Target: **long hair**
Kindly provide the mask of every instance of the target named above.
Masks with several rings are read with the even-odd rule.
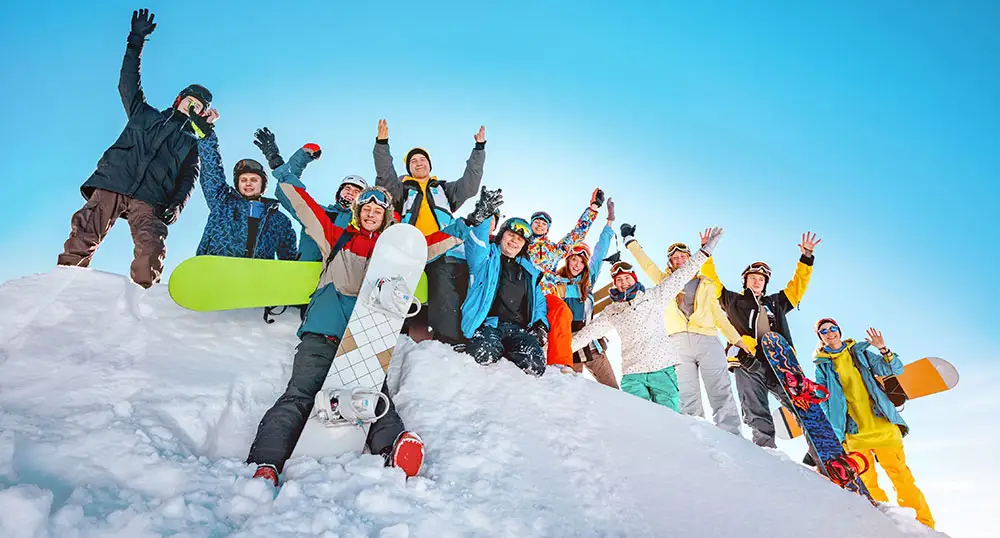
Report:
[[[586,300],[590,293],[591,289],[591,283],[589,261],[578,254],[575,254],[571,256],[580,256],[584,261],[584,266],[583,270],[578,277],[574,277],[571,273],[568,264],[569,255],[565,260],[561,267],[556,272],[557,276],[568,279],[580,278],[577,284],[581,299]]]

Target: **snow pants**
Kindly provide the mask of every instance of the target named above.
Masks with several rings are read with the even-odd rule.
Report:
[[[719,428],[739,436],[740,432],[740,420],[734,398],[724,350],[722,344],[717,337],[688,332],[674,333],[669,338],[680,356],[681,362],[675,367],[680,391],[680,412],[687,415],[705,417],[699,373],[704,384],[713,413],[713,420]]]
[[[499,361],[501,357],[505,357],[527,373],[540,377],[544,372],[546,364],[542,348],[535,335],[524,328],[514,324],[505,322],[499,322],[497,327],[491,327],[485,324],[477,329],[473,335],[468,341],[466,352],[473,357],[476,362],[484,365],[493,364]]]
[[[154,207],[147,203],[121,194],[96,188],[83,207],[72,216],[70,234],[64,245],[64,251],[58,256],[57,265],[88,267],[96,251],[118,218],[127,218],[135,247],[129,274],[133,281],[144,288],[148,288],[160,280],[163,268],[163,261],[166,253],[165,240],[169,229],[161,219]]]
[[[548,337],[547,364],[554,364],[572,366],[573,362],[572,339],[572,327],[573,315],[568,305],[558,296],[551,294],[546,294],[546,300],[547,312],[550,329]]]
[[[465,341],[461,328],[461,307],[468,292],[469,276],[469,269],[465,260],[445,255],[427,265],[425,269],[428,289],[427,305],[427,322],[435,340],[454,345]]]
[[[875,460],[885,470],[891,481],[896,492],[897,505],[914,509],[917,514],[917,520],[929,527],[934,528],[935,522],[923,493],[917,488],[913,475],[907,465],[901,441],[898,446],[886,448],[860,450],[873,464],[871,468],[861,476],[862,480],[875,500],[881,502],[889,502],[886,492],[879,486],[877,474],[874,465]],[[851,447],[848,441],[847,450],[858,450]]]
[[[755,445],[775,448],[775,428],[768,401],[768,392],[774,394],[785,407],[792,408],[781,386],[765,358],[759,356],[749,364],[734,370],[737,390],[742,408],[743,421],[752,429],[752,439]]]
[[[620,388],[616,376],[610,363],[605,353],[607,344],[607,339],[602,337],[598,340],[600,348],[593,342],[577,351],[573,355],[573,362],[572,367],[575,372],[582,373],[584,365],[594,377],[597,382],[617,390]]]
[[[621,381],[621,390],[639,397],[667,407],[678,412],[679,396],[677,378],[674,365],[657,371],[638,374],[624,374]]]
[[[312,411],[315,397],[322,387],[339,345],[340,340],[315,333],[303,333],[294,357],[292,373],[285,391],[265,414],[260,423],[247,459],[248,463],[274,465],[280,474],[286,461],[290,457]],[[394,407],[391,403],[389,410],[385,416],[372,425],[367,440],[368,447],[373,454],[382,452],[393,444],[396,438],[403,430],[403,424]],[[387,384],[383,383],[382,392],[388,396]]]

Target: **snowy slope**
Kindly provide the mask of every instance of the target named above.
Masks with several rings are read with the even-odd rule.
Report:
[[[408,426],[421,434],[429,447],[423,476],[406,481],[399,471],[383,468],[377,456],[350,455],[329,460],[295,459],[286,467],[285,484],[276,497],[266,483],[249,479],[253,471],[242,463],[260,417],[285,385],[295,344],[296,314],[265,326],[258,311],[201,314],[185,311],[172,304],[163,285],[154,287],[143,300],[145,315],[137,321],[125,306],[125,278],[88,270],[59,268],[48,274],[6,282],[0,292],[0,537],[191,536],[677,536],[801,537],[806,528],[811,536],[861,537],[934,536],[902,509],[873,509],[865,500],[841,490],[776,451],[766,451],[708,425],[575,376],[551,372],[534,380],[507,363],[485,368],[439,344],[403,342],[390,374],[398,386],[397,405]]]

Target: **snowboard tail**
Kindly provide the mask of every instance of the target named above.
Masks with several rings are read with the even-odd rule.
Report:
[[[178,305],[188,309],[202,312],[286,305],[306,304],[315,290],[322,268],[322,262],[306,262],[213,256],[196,256],[183,261],[171,274],[168,286],[171,297]]]

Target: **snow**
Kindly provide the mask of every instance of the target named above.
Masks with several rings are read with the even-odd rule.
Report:
[[[0,294],[0,537],[288,536],[378,536],[383,538],[473,536],[688,536],[801,537],[805,528],[817,536],[858,537],[937,536],[914,521],[912,511],[872,505],[842,490],[778,451],[764,450],[707,424],[578,377],[551,371],[532,379],[507,362],[486,368],[436,342],[417,344],[402,338],[390,371],[400,415],[427,443],[427,459],[421,476],[406,480],[401,471],[383,467],[379,457],[355,454],[323,459],[293,458],[286,467],[280,491],[251,477],[253,470],[242,462],[261,416],[283,389],[290,371],[298,318],[294,311],[264,325],[259,311],[193,313],[174,306],[164,285],[136,295],[122,276],[75,268],[58,268],[49,273],[3,283]]]

